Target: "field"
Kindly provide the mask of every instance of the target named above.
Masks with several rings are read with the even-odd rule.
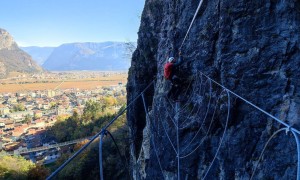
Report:
[[[60,78],[53,79],[33,80],[29,79],[25,79],[21,80],[17,79],[11,80],[13,79],[6,79],[0,80],[0,93],[4,93],[9,92],[13,93],[17,92],[33,90],[45,90],[50,89],[54,90],[59,89],[68,89],[72,88],[85,89],[94,89],[98,87],[106,86],[117,85],[121,82],[124,86],[127,82],[127,73],[113,73],[115,74],[110,74],[105,76],[91,77],[83,77],[77,78],[77,76],[75,76],[68,78],[64,77],[64,79],[58,79]]]

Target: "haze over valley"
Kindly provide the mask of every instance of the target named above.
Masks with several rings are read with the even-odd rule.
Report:
[[[87,70],[100,70],[105,71],[128,70],[130,63],[130,59],[126,55],[128,50],[126,46],[129,43],[115,42],[84,42],[80,43],[71,43],[63,44],[57,47],[22,47],[22,49],[32,56],[32,58],[38,62],[44,69],[52,71]],[[134,45],[136,43],[130,43]]]
[[[73,139],[60,139],[55,137],[55,133],[62,131],[49,132],[49,129],[57,127],[64,120],[71,120],[74,113],[89,121],[98,121],[104,116],[111,116],[118,111],[126,102],[126,91],[125,86],[127,82],[127,73],[130,63],[128,56],[128,43],[115,42],[91,43],[71,43],[63,44],[57,47],[23,47],[19,48],[10,33],[3,29],[0,29],[0,156],[7,154],[21,154],[26,159],[36,164],[42,165],[56,162],[62,155],[71,153],[70,149],[74,148],[73,144],[68,145],[69,151],[59,147],[49,149],[37,152],[23,153],[31,148],[40,148],[47,147],[51,144]],[[79,144],[85,137],[93,135],[93,132],[89,132],[76,137]],[[86,113],[94,113],[93,119],[86,119]],[[97,106],[97,109],[91,109],[91,106]],[[96,130],[98,126],[90,126]],[[14,162],[14,159],[9,159],[9,162]],[[129,43],[131,46],[135,43]]]

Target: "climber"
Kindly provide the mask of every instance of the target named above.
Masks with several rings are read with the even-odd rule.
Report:
[[[165,79],[169,80],[170,81],[172,86],[171,87],[170,91],[168,92],[167,96],[169,99],[172,95],[174,100],[177,100],[180,90],[180,86],[181,82],[180,78],[178,77],[176,72],[178,71],[178,67],[182,64],[183,61],[181,55],[181,51],[179,51],[179,57],[177,63],[176,60],[174,57],[169,57],[166,64],[165,63],[164,70],[164,75]]]

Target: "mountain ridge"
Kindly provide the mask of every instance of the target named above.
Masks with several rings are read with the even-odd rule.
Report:
[[[35,73],[42,72],[43,68],[38,65],[32,58],[31,56],[18,47],[17,43],[16,43],[11,35],[5,30],[0,28],[0,78],[6,78],[9,73],[14,72],[31,73]]]
[[[44,63],[43,66],[45,69],[52,70],[127,70],[129,67],[129,61],[124,55],[126,50],[125,43],[121,42],[115,42],[110,41],[106,42],[97,43],[93,42],[86,42],[66,43],[61,45],[53,50],[53,51]]]

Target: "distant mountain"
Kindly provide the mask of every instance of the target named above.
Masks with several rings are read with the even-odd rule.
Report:
[[[33,60],[35,60],[39,65],[43,65],[43,64],[47,59],[53,51],[56,48],[54,47],[43,47],[32,46],[28,47],[19,47],[23,50],[32,56]]]
[[[106,42],[102,43],[76,43],[64,44],[54,49],[53,53],[49,57],[44,63],[43,67],[48,70],[127,70],[130,65],[130,60],[126,56],[126,47],[125,43],[117,42]]]
[[[2,29],[0,29],[0,78],[4,78],[5,77],[11,72],[18,72],[29,73],[40,72],[44,70],[32,60],[31,56],[19,48],[15,41],[14,41],[12,37],[6,30]]]

